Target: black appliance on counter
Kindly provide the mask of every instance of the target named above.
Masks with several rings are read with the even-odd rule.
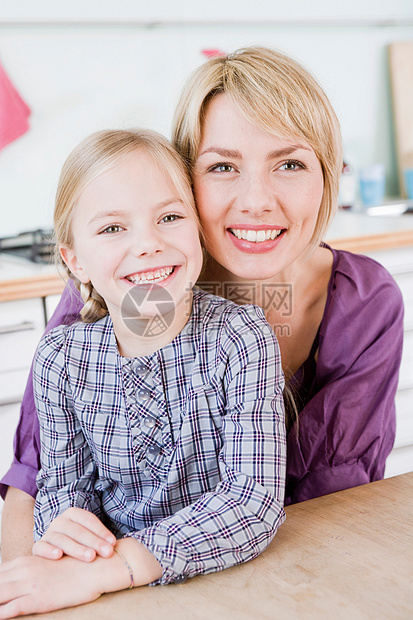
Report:
[[[35,263],[46,264],[52,263],[54,251],[53,230],[38,229],[38,230],[23,232],[15,236],[0,238],[0,253],[3,253],[21,257]]]

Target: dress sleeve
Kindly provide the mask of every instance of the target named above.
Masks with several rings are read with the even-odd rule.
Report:
[[[17,488],[34,497],[37,493],[36,476],[40,467],[40,451],[39,426],[33,396],[33,378],[31,369],[21,405],[20,416],[14,439],[14,457],[11,467],[0,482],[0,494],[4,499],[8,486]],[[64,324],[69,325],[77,320],[82,303],[77,292],[70,281],[63,293],[60,301],[46,329],[46,333],[56,326]]]
[[[320,336],[315,388],[309,401],[299,415],[299,422],[289,431],[287,447],[288,457],[286,491],[286,504],[302,501],[383,478],[386,459],[393,446],[395,434],[395,395],[397,388],[403,341],[403,300],[398,286],[384,268],[366,257],[357,257],[363,260],[364,271],[349,277],[348,273],[338,273],[325,322]]]
[[[41,455],[41,469],[37,477],[38,489],[34,512],[35,522],[34,537],[37,541],[45,532],[53,519],[69,507],[76,506],[99,514],[94,496],[94,484],[96,476],[96,470],[90,450],[75,412],[71,396],[70,385],[65,366],[65,327],[60,327],[44,337],[40,344],[33,363],[33,375],[34,397],[40,425]]]
[[[222,447],[219,454],[220,480],[215,489],[202,495],[197,501],[172,515],[141,531],[129,534],[145,545],[163,566],[163,574],[159,583],[165,584],[198,574],[217,571],[253,558],[263,551],[272,539],[285,517],[283,507],[286,459],[284,411],[282,393],[284,383],[277,340],[272,331],[254,309],[240,313],[237,321],[233,323],[221,343],[226,359],[226,372],[222,374],[226,401],[222,432]]]

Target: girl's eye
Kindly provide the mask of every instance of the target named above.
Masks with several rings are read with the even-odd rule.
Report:
[[[231,164],[227,163],[218,163],[208,169],[212,172],[223,173],[230,172],[234,171],[234,167]]]
[[[299,169],[303,169],[306,167],[301,162],[294,160],[290,160],[286,162],[279,168],[282,170],[291,171],[295,171]]]
[[[116,233],[124,229],[119,225],[110,225],[103,229],[100,234],[111,234]]]
[[[183,219],[183,216],[173,213],[163,216],[162,219],[159,221],[162,223],[166,223],[173,222],[180,219]]]

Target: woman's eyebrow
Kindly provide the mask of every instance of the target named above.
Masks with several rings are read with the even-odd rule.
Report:
[[[308,147],[301,144],[293,144],[283,148],[274,150],[269,153],[267,159],[272,159],[289,155],[298,150],[305,150],[310,151],[312,150]],[[235,158],[242,159],[242,155],[238,150],[227,149],[219,147],[211,146],[201,152],[199,156],[209,153],[213,153],[225,158]]]
[[[290,155],[296,151],[301,150],[305,150],[310,151],[312,150],[308,147],[301,144],[297,144],[293,145],[290,145],[286,147],[272,151],[268,154],[268,159],[272,159],[286,156]]]
[[[199,156],[201,156],[208,153],[213,153],[225,158],[242,158],[241,154],[239,151],[212,146],[200,152]]]

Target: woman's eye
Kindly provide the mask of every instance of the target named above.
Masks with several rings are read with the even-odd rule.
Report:
[[[162,219],[159,221],[162,223],[166,223],[173,222],[179,219],[183,219],[183,216],[173,213],[163,216]]]
[[[119,225],[110,225],[101,231],[101,234],[111,234],[116,233],[124,229]]]
[[[234,171],[234,167],[231,164],[227,163],[219,163],[217,164],[216,164],[210,168],[210,171],[215,172],[221,173],[230,172]]]
[[[295,171],[299,169],[303,169],[305,166],[300,162],[293,160],[291,160],[286,162],[279,168],[282,170],[291,171]]]

